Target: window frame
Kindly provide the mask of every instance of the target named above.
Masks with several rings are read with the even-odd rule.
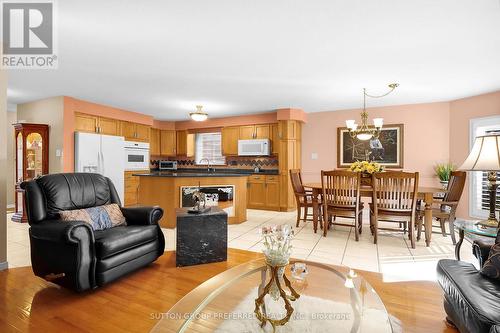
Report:
[[[478,179],[482,179],[482,172],[478,171],[472,171],[469,176],[469,188],[468,192],[469,200],[469,215],[474,218],[484,219],[488,217],[489,211],[477,207],[481,207],[481,199],[477,199],[483,194],[479,195],[476,190],[478,186]],[[469,154],[473,146],[476,136],[483,134],[481,133],[476,133],[480,130],[485,131],[494,129],[500,127],[500,116],[490,116],[488,117],[474,118],[470,120],[469,131]]]
[[[223,154],[222,149],[222,132],[220,131],[214,131],[212,132],[205,132],[195,133],[195,152],[194,150],[195,165],[200,166],[206,166],[210,164],[212,166],[223,166],[227,165],[226,158]],[[198,136],[201,135],[208,135],[211,134],[219,134],[221,139],[220,146],[221,159],[219,160],[215,160],[212,158],[210,158],[210,163],[207,162],[199,163],[200,158],[198,158]],[[200,159],[205,159],[208,157],[203,157]]]

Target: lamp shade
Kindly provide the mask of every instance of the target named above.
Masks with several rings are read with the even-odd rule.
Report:
[[[479,171],[500,171],[500,134],[495,134],[491,135],[485,135],[476,137],[473,147],[467,158],[460,168],[460,170]]]

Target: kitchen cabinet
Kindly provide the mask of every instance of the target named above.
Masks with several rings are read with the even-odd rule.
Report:
[[[222,152],[224,156],[238,155],[238,144],[240,129],[240,127],[236,126],[232,127],[226,127],[222,129]]]
[[[124,192],[124,206],[134,206],[138,204],[138,194],[140,182],[138,176],[132,176],[135,174],[148,173],[150,170],[140,170],[138,171],[125,171],[124,180],[125,191]]]
[[[247,187],[248,187],[247,194],[247,208],[260,209],[273,210],[280,211],[280,186],[279,175],[251,175],[248,180]]]
[[[255,126],[253,125],[248,125],[246,126],[240,126],[239,129],[239,139],[242,140],[254,139],[255,137]]]
[[[98,133],[103,134],[110,135],[114,135],[116,136],[120,134],[120,123],[118,120],[109,118],[99,117],[98,126]]]
[[[96,116],[79,113],[75,113],[75,124],[74,122],[75,131],[80,132],[84,132],[97,133],[98,129],[99,117]]]
[[[160,137],[160,154],[163,156],[176,156],[176,131],[174,130],[161,130]]]
[[[150,138],[150,126],[141,124],[124,121],[121,121],[121,135],[125,137],[125,140],[130,141],[134,141],[149,142]]]
[[[266,205],[265,180],[265,175],[259,176],[253,175],[249,177],[247,185],[248,186],[247,195],[247,207],[255,209],[264,209]]]
[[[251,139],[270,139],[270,125],[268,124],[261,124],[259,125],[250,125],[240,126],[239,137],[240,140]]]
[[[189,134],[187,130],[176,131],[176,151],[177,155],[190,157],[194,156],[195,146],[195,134],[190,133]]]
[[[279,128],[277,123],[270,125],[271,137],[271,145],[272,153],[273,155],[277,155],[279,152],[280,141],[280,137]]]
[[[158,156],[161,154],[160,145],[160,130],[155,128],[151,128],[150,137],[150,155],[153,156]]]

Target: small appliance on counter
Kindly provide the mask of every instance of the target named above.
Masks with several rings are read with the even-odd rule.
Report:
[[[160,160],[158,163],[158,167],[160,171],[171,170],[177,170],[177,161]]]
[[[270,156],[270,139],[251,139],[249,140],[238,140],[238,156]]]

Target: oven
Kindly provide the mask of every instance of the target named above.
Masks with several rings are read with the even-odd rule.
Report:
[[[150,168],[149,151],[149,143],[141,142],[125,141],[125,170],[147,170]]]

